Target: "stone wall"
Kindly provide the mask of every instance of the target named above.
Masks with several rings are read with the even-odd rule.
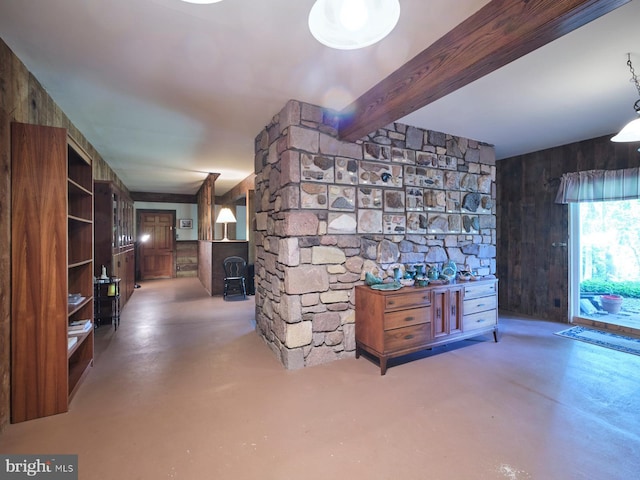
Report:
[[[337,139],[337,114],[319,107],[291,100],[256,138],[255,152],[256,192],[256,328],[287,368],[293,369],[319,364],[354,355],[355,349],[354,286],[362,283],[366,271],[387,278],[396,266],[442,263],[452,258],[461,269],[475,270],[480,274],[496,274],[495,156],[493,147],[479,142],[395,123],[354,143]]]

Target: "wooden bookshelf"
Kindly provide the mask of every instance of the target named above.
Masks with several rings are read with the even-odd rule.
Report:
[[[117,187],[113,182],[105,181],[94,181],[94,223],[95,227],[94,244],[94,273],[96,277],[100,276],[102,266],[105,266],[108,276],[120,278],[121,307],[124,306],[134,291],[135,277],[134,212],[134,203],[126,192]],[[109,309],[110,307],[106,301],[104,308]]]
[[[67,153],[68,175],[67,181],[68,187],[68,293],[81,293],[86,300],[68,311],[67,327],[71,321],[87,319],[93,320],[93,239],[94,235],[93,226],[93,187],[92,164],[90,157],[72,138],[68,137]],[[68,353],[68,393],[70,399],[75,392],[80,381],[93,363],[94,345],[93,329],[78,337],[78,341]]]
[[[12,338],[11,420],[15,423],[68,411],[69,402],[81,379],[93,362],[93,329],[78,336],[78,342],[71,348],[67,348],[68,326],[70,321],[93,318],[93,188],[91,159],[74,140],[69,137],[65,129],[13,123],[11,131],[12,157]],[[85,298],[71,306],[68,296],[74,292]]]

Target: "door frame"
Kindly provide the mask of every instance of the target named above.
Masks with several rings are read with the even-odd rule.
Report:
[[[174,253],[173,257],[171,278],[177,278],[177,267],[176,236],[176,230],[177,214],[175,209],[172,210],[168,209],[136,209],[136,265],[136,278],[139,276],[142,281],[141,255],[140,249],[142,248],[142,244],[140,240],[140,236],[141,232],[140,227],[142,214],[148,213],[151,214],[168,214],[172,216],[173,232],[173,242],[172,249]]]

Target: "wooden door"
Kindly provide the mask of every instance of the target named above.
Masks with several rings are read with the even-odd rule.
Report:
[[[139,211],[138,235],[140,239],[144,234],[149,236],[145,242],[140,241],[140,270],[142,280],[166,278],[175,278],[175,211]]]

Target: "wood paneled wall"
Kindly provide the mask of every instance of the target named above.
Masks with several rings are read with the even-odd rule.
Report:
[[[4,42],[0,38],[0,267],[0,431],[8,423],[10,406],[9,385],[10,366],[9,362],[10,342],[10,310],[11,290],[10,259],[11,177],[10,124],[14,121],[33,124],[66,128],[74,139],[89,153],[93,160],[93,177],[98,180],[111,180],[127,190],[118,177],[45,91],[38,81]]]
[[[176,273],[177,277],[193,277],[197,276],[198,264],[198,241],[192,240],[194,241],[176,241]]]
[[[198,208],[198,240],[213,240],[214,236],[215,190],[215,181],[220,174],[215,173],[210,173],[204,181],[196,195]]]
[[[596,169],[620,169],[640,166],[639,144],[620,144],[609,141],[612,135],[597,138],[498,161],[497,170],[497,275],[500,280],[499,303],[501,309],[512,312],[557,321],[568,321],[568,248],[559,246],[553,247],[553,243],[569,243],[568,205],[554,204],[561,176],[565,173]]]
[[[223,295],[224,289],[224,271],[223,262],[226,257],[233,256],[239,256],[247,261],[248,257],[248,242],[244,241],[201,241],[198,241],[198,277],[204,287],[210,295]]]

